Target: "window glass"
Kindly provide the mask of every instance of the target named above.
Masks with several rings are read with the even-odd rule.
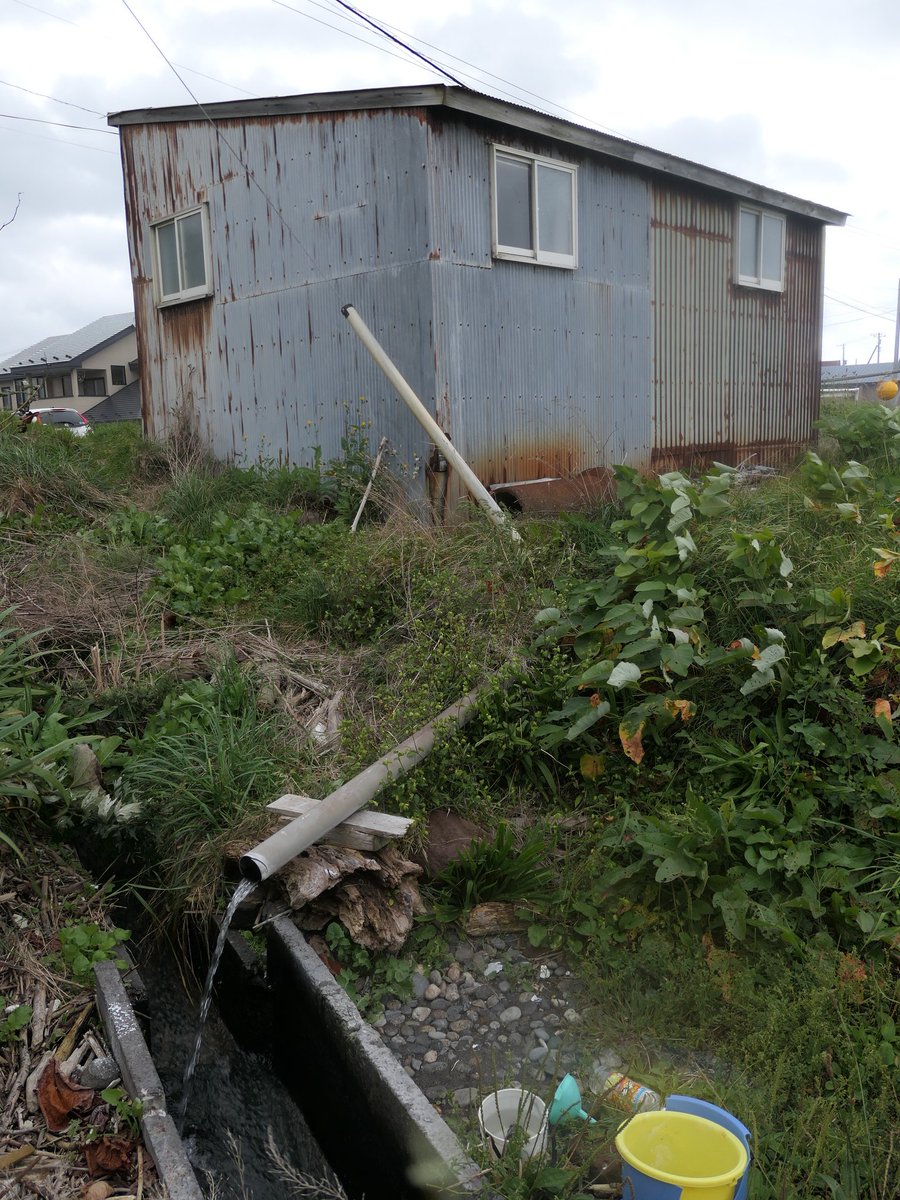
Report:
[[[59,410],[42,414],[42,422],[53,425],[74,426],[79,425],[83,423],[80,418],[71,410]]]
[[[531,163],[525,160],[511,159],[497,155],[496,162],[497,209],[497,239],[499,245],[529,250],[533,250],[531,187]]]
[[[538,164],[538,243],[541,251],[562,254],[572,254],[574,245],[573,230],[572,193],[573,175],[569,172]]]
[[[126,370],[124,366],[120,365],[112,365],[110,368],[111,383],[115,386],[121,386],[126,384]]]
[[[783,258],[782,248],[783,234],[783,223],[781,219],[764,214],[762,218],[762,265],[760,274],[762,279],[781,282]]]
[[[156,231],[157,235],[161,281],[160,292],[162,296],[175,295],[180,291],[175,221],[157,227]]]
[[[740,265],[739,272],[741,276],[752,278],[758,278],[759,246],[759,214],[754,212],[742,209],[740,215],[739,243]]]
[[[180,245],[182,273],[181,290],[185,291],[206,285],[202,221],[201,213],[195,212],[177,221]]]

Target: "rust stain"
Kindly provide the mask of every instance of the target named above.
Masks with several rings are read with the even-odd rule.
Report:
[[[208,343],[211,323],[211,305],[207,299],[196,301],[159,309],[162,329],[168,345],[165,352],[186,357],[197,355],[202,356]]]
[[[651,227],[664,229],[681,234],[690,238],[697,238],[724,243],[730,245],[734,238],[730,235],[690,225],[668,223],[657,218],[651,218]]]
[[[428,258],[429,261],[441,261],[441,251],[438,249],[434,249],[429,253]]]
[[[615,494],[615,481],[611,468],[593,467],[572,476],[500,486],[491,489],[497,502],[515,511],[550,513],[594,508],[599,502],[611,499]]]
[[[735,466],[747,460],[753,465],[784,467],[793,463],[806,448],[805,443],[798,441],[757,441],[739,444],[725,441],[716,444],[694,445],[682,445],[654,448],[651,461],[652,471],[660,473],[673,470],[689,472],[708,470],[716,461]]]

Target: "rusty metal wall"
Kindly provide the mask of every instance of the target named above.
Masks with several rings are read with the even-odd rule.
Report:
[[[791,459],[810,438],[819,403],[822,227],[819,223],[788,214],[786,220],[785,290],[780,293],[740,286],[734,283],[738,202],[695,190],[654,183],[652,233],[654,337],[653,342],[653,466],[662,470],[719,460],[736,463],[753,456],[756,463],[780,464]]]
[[[522,136],[511,140],[509,131],[486,125],[466,125],[432,118],[429,163],[434,213],[433,291],[438,403],[458,447],[482,479],[491,484],[571,474],[620,462],[647,467],[650,455],[650,346],[649,186],[639,176],[612,169],[585,154]],[[504,142],[577,165],[578,267],[573,270],[491,259],[490,158],[492,143]]]
[[[341,439],[363,424],[373,447],[383,433],[390,437],[394,470],[421,491],[427,442],[418,425],[392,391],[340,314],[343,303],[355,304],[411,382],[426,397],[433,393],[434,365],[430,342],[429,221],[422,114],[410,110],[218,122],[221,138],[207,121],[121,128],[130,245],[140,341],[144,414],[150,435],[163,435],[177,407],[187,401],[215,455],[246,463],[260,460],[310,464],[318,450],[326,460],[342,453]],[[213,254],[213,297],[157,309],[153,297],[151,222],[201,202],[208,203]]]

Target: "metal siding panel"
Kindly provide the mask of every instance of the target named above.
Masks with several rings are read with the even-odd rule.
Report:
[[[353,424],[371,422],[371,437],[389,436],[398,472],[412,490],[423,488],[425,437],[358,342],[339,311],[343,303],[354,303],[427,404],[433,392],[434,372],[428,255],[431,246],[422,115],[417,110],[220,122],[221,132],[254,176],[240,165],[209,123],[129,127],[121,130],[130,247],[143,369],[142,382],[148,433],[163,437],[176,407],[188,401],[215,455],[240,461],[311,463],[318,448],[326,460],[341,453],[341,440]],[[153,297],[151,221],[205,201],[209,207],[215,294],[211,299],[157,310]]]
[[[817,409],[817,375],[819,354],[821,237],[818,223],[789,215],[786,222],[786,274],[783,294],[738,286],[733,282],[736,205],[730,200],[660,184],[654,186],[652,241],[654,329],[654,464],[661,469],[719,458],[735,462],[751,456],[761,461],[784,462],[810,438]]]
[[[558,153],[535,141],[513,144],[578,164],[578,269],[573,271],[491,259],[489,172],[491,142],[499,139],[495,130],[432,121],[430,160],[436,246],[441,255],[432,262],[438,402],[455,443],[483,480],[492,483],[574,473],[626,461],[640,467],[650,464],[649,190],[645,181],[582,156]]]

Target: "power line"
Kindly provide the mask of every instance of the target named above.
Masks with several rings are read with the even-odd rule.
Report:
[[[255,98],[256,93],[250,91],[228,82],[206,74],[183,64],[175,63],[180,69],[215,83],[241,93],[246,96]]]
[[[75,142],[68,139],[62,139],[41,134],[36,131],[0,126],[0,130],[5,133],[37,138],[50,141],[57,147],[63,145],[119,157],[118,151],[106,150],[101,147]]]
[[[832,302],[837,303],[863,313],[868,316],[876,319],[890,321],[894,320],[894,314],[879,313],[872,310],[839,298],[825,292],[824,295],[826,299]]]
[[[78,23],[28,3],[24,0],[16,0],[14,1],[22,6],[43,14],[63,22],[78,27]]]
[[[152,35],[131,7],[128,0],[121,0],[124,6],[175,76],[191,97],[211,127],[218,141],[224,144],[245,172],[248,180],[252,182],[263,197],[270,213],[276,216],[283,228],[315,266],[315,261],[307,248],[285,220],[279,208],[270,198],[247,163],[246,164],[214,121]]]
[[[13,114],[0,113],[0,118],[7,119],[11,119],[28,122],[38,123],[70,129],[85,130],[94,133],[99,133],[108,135],[117,136],[112,130],[102,129],[82,125],[70,124],[45,119],[23,116]]]
[[[630,140],[627,135],[595,121],[594,119],[560,104],[540,94],[536,93],[448,51],[385,20],[384,27],[404,35],[411,40],[438,52],[445,57],[470,67],[480,75],[507,84],[522,95],[530,96],[562,112],[566,112],[593,127],[602,129],[626,140]],[[326,5],[317,0],[306,0],[329,12]],[[502,92],[514,99],[518,99],[503,89],[493,89]],[[361,16],[365,16],[361,9],[352,11],[359,11]]]
[[[106,114],[69,101],[63,100],[13,83],[5,80],[0,80],[0,84],[34,96],[49,100],[55,103],[75,108],[99,117],[105,118]]]
[[[356,9],[345,0],[335,0],[341,7],[350,12],[390,40],[400,46],[459,86],[464,86],[459,79],[450,72],[420,52],[414,49],[366,15]]]
[[[375,42],[358,36],[287,3],[286,0],[272,0],[273,3],[309,20],[322,25],[352,39],[357,41],[368,47],[395,58],[409,66],[408,58],[389,50]],[[344,17],[340,14],[335,13],[331,15],[352,23],[349,18]]]

